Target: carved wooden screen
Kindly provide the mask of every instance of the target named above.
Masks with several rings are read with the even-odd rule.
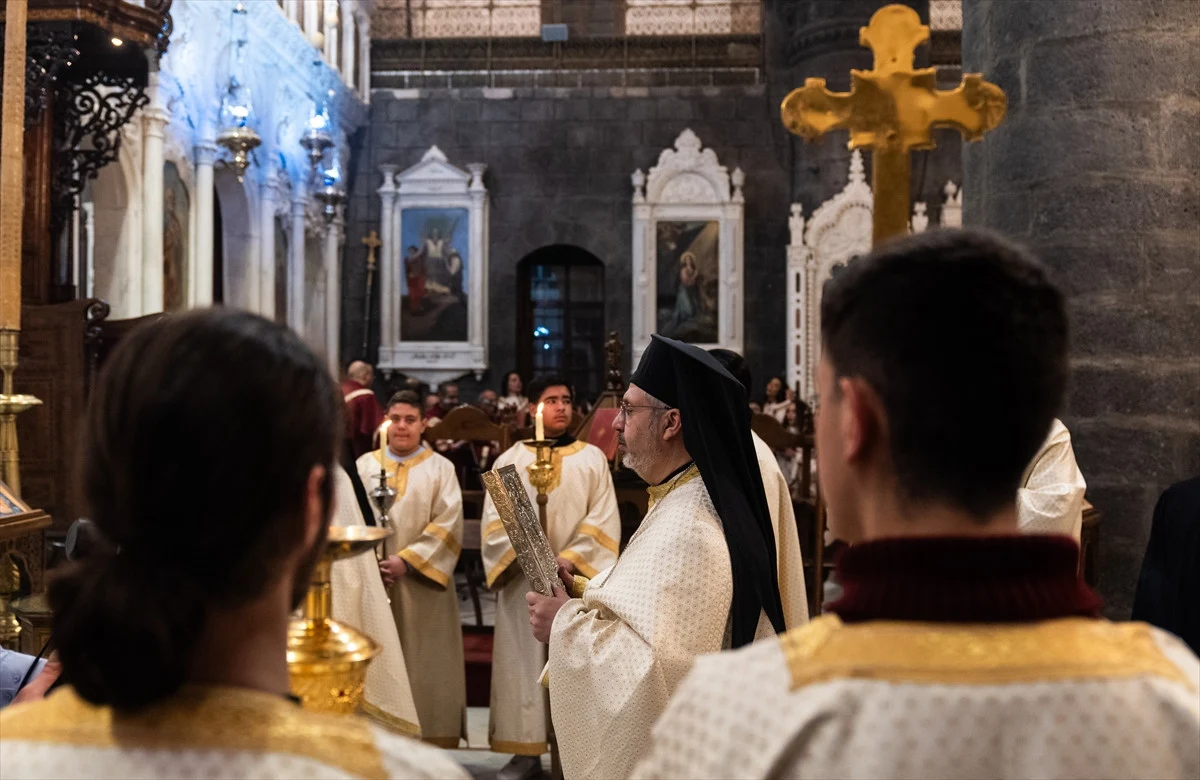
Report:
[[[759,34],[761,26],[761,3],[756,0],[626,0],[625,33],[631,36],[645,36]]]

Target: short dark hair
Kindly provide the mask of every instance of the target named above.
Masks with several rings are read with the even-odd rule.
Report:
[[[168,698],[184,683],[209,610],[236,607],[254,600],[282,575],[282,566],[304,541],[307,482],[314,466],[325,467],[323,495],[328,508],[343,429],[341,395],[322,361],[289,328],[239,310],[216,308],[172,316],[137,328],[122,340],[104,366],[89,405],[79,460],[88,513],[104,541],[91,555],[58,571],[48,586],[55,638],[65,677],[87,701],[131,710]]]
[[[419,418],[424,418],[425,412],[421,398],[417,393],[411,390],[403,390],[395,393],[389,398],[387,405],[385,409],[385,413],[391,409],[391,407],[397,404],[403,404],[412,406],[417,409]]]
[[[574,389],[569,380],[564,376],[556,374],[553,374],[535,378],[530,381],[526,389],[528,401],[535,406],[540,402],[541,397],[548,388],[555,386],[566,386],[568,390],[574,400]]]
[[[752,381],[752,374],[747,361],[742,355],[732,350],[721,348],[715,348],[708,351],[743,387],[748,395],[751,391]]]
[[[947,501],[981,520],[1014,500],[1021,476],[1044,439],[1063,399],[1067,378],[1067,321],[1063,297],[1034,257],[999,236],[978,231],[938,230],[889,243],[851,264],[825,287],[821,305],[822,346],[837,376],[860,376],[878,393],[887,416],[891,455],[900,489],[908,499]]]

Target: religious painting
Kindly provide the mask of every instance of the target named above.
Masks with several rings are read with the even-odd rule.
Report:
[[[186,253],[189,239],[188,230],[190,210],[190,197],[174,161],[164,164],[163,189],[163,311],[177,311],[186,307]]]
[[[714,220],[700,221],[660,221],[656,223],[655,237],[657,268],[657,332],[665,336],[689,342],[705,344],[718,342],[719,284],[719,223]]]
[[[468,334],[468,267],[471,260],[469,249],[469,217],[467,208],[428,207],[403,209],[401,216],[400,245],[403,270],[401,275],[400,332],[402,341],[431,342],[447,342],[466,341]]]

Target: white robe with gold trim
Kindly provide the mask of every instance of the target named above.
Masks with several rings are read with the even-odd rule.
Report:
[[[397,500],[387,515],[395,534],[386,544],[387,555],[399,555],[411,569],[391,589],[391,610],[408,666],[408,674],[424,740],[448,748],[458,747],[460,738],[465,738],[466,697],[464,656],[461,622],[453,574],[460,554],[464,522],[461,491],[452,462],[428,448],[401,463],[386,459],[387,482],[398,492]],[[357,462],[359,474],[368,491],[379,483],[380,455],[375,451],[362,455]]]
[[[1200,775],[1200,662],[1177,638],[1146,625],[1077,618],[1023,624],[987,625],[874,622],[846,625],[828,614],[773,641],[759,642],[740,651],[701,658],[654,728],[652,749],[631,776],[638,778],[988,778],[1194,778]]]
[[[1028,467],[1018,490],[1017,507],[1019,529],[1022,533],[1037,534],[1053,534],[1070,536],[1079,542],[1081,537],[1082,512],[1086,483],[1075,459],[1069,431],[1060,420],[1055,419],[1046,440]]]
[[[177,777],[232,778],[385,778],[466,780],[468,774],[442,751],[390,732],[356,717],[308,713],[284,697],[249,689],[188,686],[171,699],[128,716],[87,704],[69,687],[55,691],[43,701],[8,707],[0,715],[0,778],[154,778]]]
[[[756,434],[752,432],[752,436],[775,536],[779,586],[786,628],[790,630],[806,623],[809,617],[804,567],[794,508],[788,483],[771,448]]]
[[[493,655],[489,741],[493,751],[523,755],[539,755],[547,750],[545,690],[537,682],[546,660],[546,647],[532,636],[525,596],[530,586],[515,564],[515,554],[490,497],[486,497],[483,510],[482,558],[488,586],[497,592],[496,622]],[[547,507],[548,541],[557,555],[571,561],[582,576],[591,577],[614,562],[619,551],[620,521],[608,460],[599,448],[581,441],[552,450],[558,476],[549,493]],[[537,459],[533,448],[520,442],[498,457],[494,468],[515,464],[527,489],[531,503],[536,507],[536,490],[528,483],[528,469]]]
[[[659,495],[616,563],[589,582],[581,597],[567,602],[556,616],[552,629],[546,675],[564,776],[569,779],[626,777],[648,745],[650,729],[697,656],[729,647],[729,621],[733,590],[729,551],[720,522],[703,481],[693,465],[667,493],[660,487],[651,490],[652,499]],[[760,617],[759,637],[774,635],[765,614]]]
[[[371,718],[406,736],[421,736],[420,721],[409,682],[405,655],[395,630],[395,624],[378,568],[376,556],[374,551],[333,563],[331,575],[332,609],[334,618],[368,635],[380,645],[380,651],[368,667],[365,685],[363,711]],[[335,508],[331,525],[340,526],[365,525],[349,475],[340,466],[335,469]]]

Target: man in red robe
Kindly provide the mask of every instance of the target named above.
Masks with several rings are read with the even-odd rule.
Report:
[[[371,387],[375,372],[371,365],[362,361],[355,361],[347,368],[347,378],[340,384],[346,406],[347,439],[354,458],[359,457],[373,448],[375,433],[383,419],[383,412],[376,396]]]

